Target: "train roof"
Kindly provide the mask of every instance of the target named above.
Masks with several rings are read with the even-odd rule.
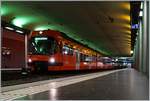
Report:
[[[32,37],[38,35],[36,34],[40,35],[41,32],[41,34],[44,33],[43,35],[53,36],[54,37],[58,38],[58,36],[62,36],[61,37],[69,42],[75,43],[76,44],[81,47],[83,47],[90,50],[91,52],[92,50],[94,54],[95,51],[96,54],[103,55],[101,53],[96,50],[95,50],[87,45],[84,44],[79,42],[76,40],[68,36],[66,33],[55,30],[52,30],[48,29],[49,30],[34,31],[33,31],[31,35]],[[52,34],[47,33],[49,32]]]

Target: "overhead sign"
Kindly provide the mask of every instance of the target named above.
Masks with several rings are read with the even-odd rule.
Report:
[[[131,28],[134,29],[138,29],[139,28],[139,24],[132,24]]]

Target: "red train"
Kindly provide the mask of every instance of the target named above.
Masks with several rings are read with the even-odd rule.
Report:
[[[59,71],[74,70],[78,70],[97,69],[112,69],[113,67],[111,63],[105,62],[101,59],[101,54],[85,46],[66,36],[65,34],[58,31],[50,30],[45,30],[43,31],[33,31],[30,36],[29,34],[28,57],[28,65],[31,69],[31,71]]]

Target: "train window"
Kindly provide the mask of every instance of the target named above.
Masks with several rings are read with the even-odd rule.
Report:
[[[70,53],[69,51],[70,55],[73,55],[73,50],[74,49],[70,48]]]
[[[58,52],[61,53],[62,53],[62,46],[61,42],[59,42],[58,47]]]
[[[92,61],[96,61],[96,56],[92,56]]]
[[[54,40],[54,53],[59,52],[59,48],[60,48],[56,40]]]
[[[69,55],[69,47],[64,45],[62,50],[63,54],[68,55]]]
[[[83,61],[83,55],[84,54],[80,53],[80,61]]]
[[[90,62],[92,61],[92,57],[90,56],[86,56],[85,61]]]
[[[51,55],[57,52],[58,50],[58,44],[56,40],[54,38],[41,36],[37,36],[32,38],[29,40],[29,46],[28,50],[29,48],[29,53],[43,55]]]
[[[69,46],[64,45],[66,46],[63,46],[63,52],[62,50],[63,54],[68,55],[73,55],[73,49],[68,47]]]
[[[84,54],[80,53],[80,61],[84,61],[82,62],[86,61],[86,57],[88,57]]]
[[[97,61],[102,62],[103,62],[103,58],[100,56],[98,56],[97,59]]]

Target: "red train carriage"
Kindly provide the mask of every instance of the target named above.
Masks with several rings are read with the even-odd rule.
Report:
[[[43,31],[33,31],[29,37],[28,54],[28,65],[31,69],[33,71],[56,71],[73,70],[77,70],[96,69],[103,69],[103,67],[105,67],[101,61],[98,61],[98,55],[101,55],[90,49],[74,41],[66,36],[62,33],[57,31],[51,30],[47,30]],[[111,66],[110,68],[112,68]]]

